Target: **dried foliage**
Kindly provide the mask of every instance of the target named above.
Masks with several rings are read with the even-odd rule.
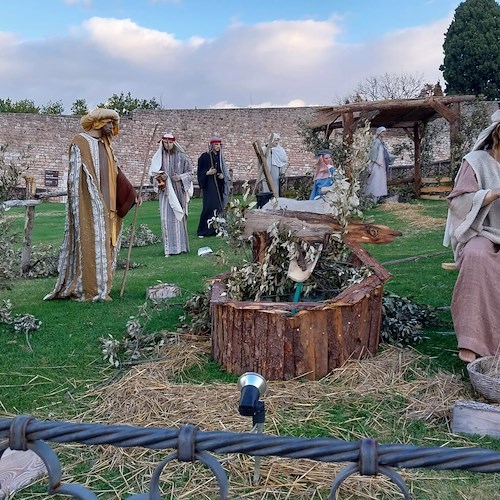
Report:
[[[249,247],[249,240],[243,238],[243,234],[245,222],[245,211],[252,208],[256,205],[256,201],[249,201],[250,195],[250,186],[246,180],[242,186],[243,194],[241,198],[231,198],[225,210],[224,214],[220,214],[216,215],[207,221],[209,227],[214,227],[216,231],[216,235],[226,239],[229,247],[234,248]]]
[[[383,298],[382,313],[381,338],[383,342],[402,347],[419,343],[425,339],[422,328],[436,326],[439,322],[437,315],[431,307],[427,306],[418,305],[414,303],[407,298],[390,293],[386,293]]]
[[[202,335],[209,334],[211,329],[210,313],[210,305],[211,283],[207,283],[204,292],[193,293],[186,301],[183,306],[185,314],[180,316],[179,318],[181,325],[180,330],[186,333],[197,335]]]
[[[355,267],[347,262],[348,250],[341,242],[338,235],[332,236],[323,249],[309,243],[296,237],[292,231],[278,224],[273,224],[267,230],[268,241],[266,246],[263,263],[249,262],[237,267],[233,267],[227,280],[227,295],[230,300],[277,301],[290,301],[296,283],[288,277],[288,270],[291,260],[295,259],[304,266],[313,262],[318,251],[321,252],[318,262],[310,277],[304,284],[303,297],[313,297],[315,293],[329,294],[328,298],[335,296],[340,291],[354,283],[358,282],[371,273],[366,267]]]
[[[32,249],[28,271],[25,277],[30,278],[42,278],[56,276],[58,272],[59,250],[54,250],[52,245],[39,244],[41,245],[34,245]],[[19,263],[21,259],[21,252],[18,252]]]
[[[12,317],[12,304],[10,300],[3,300],[0,306],[0,325],[4,325],[9,330],[16,334],[20,333],[24,334],[27,347],[32,352],[33,350],[29,338],[31,333],[40,329],[42,322],[30,314],[23,314],[25,315],[18,314]]]
[[[12,233],[8,219],[5,215],[5,211],[2,207],[1,202],[10,199],[14,189],[18,182],[21,171],[29,167],[27,161],[28,153],[24,153],[17,159],[11,157],[8,153],[8,145],[0,145],[0,288],[8,288],[11,281],[16,275],[16,270],[19,266],[16,260],[16,254],[14,248],[14,244],[16,240],[16,235]]]
[[[449,446],[467,446],[467,439],[446,432],[455,400],[471,397],[459,376],[446,373],[432,373],[429,369],[429,359],[412,350],[390,347],[375,357],[362,360],[352,360],[320,381],[270,381],[264,400],[266,404],[266,434],[304,436],[314,428],[315,434],[350,440],[376,436],[383,443],[393,442],[393,428],[406,429],[404,444],[412,441],[411,421],[420,421],[428,428],[439,430]],[[251,422],[237,413],[239,392],[233,384],[190,384],[173,382],[187,369],[199,365],[210,350],[210,344],[205,338],[193,339],[179,338],[178,342],[162,347],[162,361],[136,366],[119,380],[91,391],[85,397],[89,402],[89,409],[78,419],[90,422],[175,428],[188,423],[205,431],[249,432]],[[260,468],[260,482],[252,484],[254,458],[244,454],[225,455],[219,457],[230,479],[230,497],[266,500],[291,498],[304,499],[326,499],[333,479],[346,464],[342,463],[325,463],[302,459],[293,460],[270,456],[262,457]],[[112,493],[114,498],[123,498],[133,492],[144,491],[154,469],[170,450],[148,450],[140,447],[122,448],[110,446],[90,448],[74,444],[65,447],[65,454],[74,458],[65,472],[71,482],[83,482],[100,496]],[[218,487],[210,471],[200,465],[175,461],[162,471],[161,484],[167,498],[217,498]],[[341,485],[341,498],[400,498],[396,487],[383,475],[372,477],[356,475]],[[413,493],[418,496],[425,491],[429,474],[417,469],[399,471]],[[341,421],[331,417],[337,408],[351,417]],[[452,482],[456,474],[441,472],[438,480]],[[82,474],[83,460],[92,463],[91,470]],[[435,436],[431,436],[427,446],[436,446]],[[119,477],[112,485],[105,477]],[[368,434],[355,423],[361,421]],[[87,460],[93,451],[93,460]]]
[[[160,347],[164,345],[168,332],[164,331],[148,333],[146,327],[152,315],[152,311],[147,302],[139,307],[138,315],[130,317],[126,324],[126,329],[123,337],[119,340],[110,335],[100,338],[101,344],[101,351],[103,355],[103,359],[108,361],[111,365],[117,368],[133,364],[141,360],[157,355]],[[158,304],[153,304],[154,309],[158,308]]]
[[[160,237],[154,234],[147,224],[141,224],[135,229],[134,234],[133,247],[141,247],[150,245],[155,244],[161,241]],[[122,233],[121,240],[121,246],[124,248],[129,248],[132,227],[131,225],[124,228]]]

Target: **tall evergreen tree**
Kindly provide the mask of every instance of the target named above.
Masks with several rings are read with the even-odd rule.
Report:
[[[455,11],[454,18],[445,35],[445,40],[443,45],[444,53],[444,62],[440,67],[446,82],[446,92],[452,94],[466,94],[483,95],[489,99],[500,98],[500,6],[496,0],[464,0]]]

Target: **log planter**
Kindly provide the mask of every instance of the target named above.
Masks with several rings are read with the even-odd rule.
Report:
[[[326,375],[332,370],[341,366],[350,358],[358,359],[366,355],[375,353],[379,344],[383,289],[384,283],[392,276],[370,254],[355,242],[345,241],[351,250],[351,263],[359,265],[363,264],[372,268],[373,274],[362,281],[348,288],[332,299],[319,302],[261,302],[228,300],[225,292],[227,273],[214,278],[210,303],[212,327],[212,356],[227,372],[239,375],[249,371],[256,371],[269,380],[287,380],[298,377],[306,377],[311,380],[316,380]]]

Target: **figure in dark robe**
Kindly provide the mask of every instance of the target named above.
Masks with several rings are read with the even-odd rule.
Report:
[[[216,232],[214,227],[210,227],[208,223],[209,219],[222,214],[228,201],[231,188],[231,181],[228,169],[225,163],[221,145],[221,139],[218,137],[213,137],[210,142],[209,151],[202,153],[198,160],[197,176],[199,185],[202,191],[203,206],[198,227],[197,233],[200,238],[207,236],[214,236]]]

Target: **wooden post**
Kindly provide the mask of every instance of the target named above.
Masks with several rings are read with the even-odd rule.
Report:
[[[413,129],[414,133],[413,141],[414,139],[414,187],[415,195],[417,199],[420,197],[421,179],[421,147],[419,123],[415,123]]]
[[[460,103],[459,102],[451,104],[451,107],[455,112],[458,118],[454,121],[450,121],[450,175],[453,179],[453,173],[456,169],[458,162],[460,162],[461,158],[457,158],[457,154],[459,150],[461,125]]]
[[[266,181],[272,192],[274,197],[277,198],[279,197],[279,186],[276,186],[274,182],[267,166],[266,161],[265,155],[259,142],[257,140],[252,144],[257,157],[260,166],[264,175]]]
[[[24,234],[22,251],[21,262],[21,276],[24,276],[28,273],[29,269],[31,250],[32,233],[35,213],[35,205],[28,205],[25,210],[25,217]],[[36,191],[36,187],[35,178],[30,176],[24,176],[26,187],[26,199],[29,200],[34,198]]]

